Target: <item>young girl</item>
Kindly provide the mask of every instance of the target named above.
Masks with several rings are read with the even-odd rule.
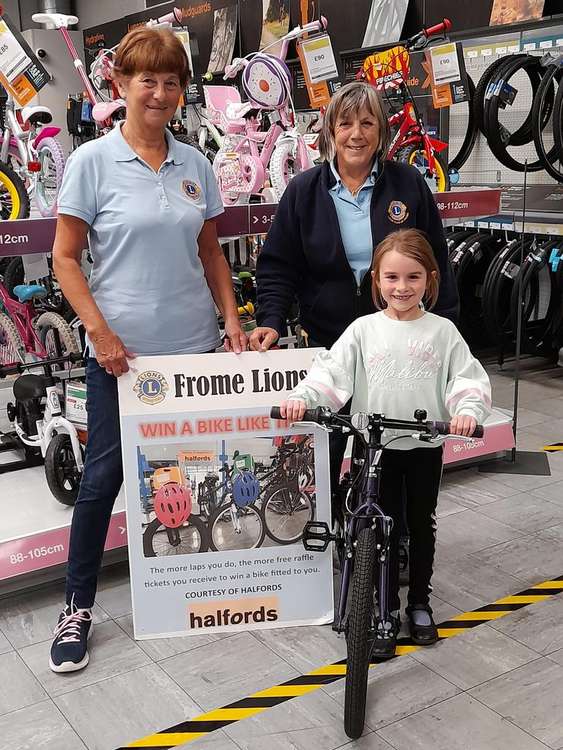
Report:
[[[452,322],[426,311],[423,306],[431,308],[438,297],[439,271],[431,246],[420,231],[407,229],[391,233],[376,248],[372,268],[372,293],[379,312],[356,319],[329,350],[317,356],[308,375],[281,406],[281,415],[291,421],[301,420],[305,410],[322,404],[338,411],[352,396],[352,412],[382,413],[391,418],[412,420],[415,409],[425,409],[430,420],[450,421],[450,433],[471,437],[477,423],[483,421],[489,412],[491,401],[489,378],[481,365],[475,358]],[[397,437],[383,453],[380,503],[385,512],[393,518],[390,553],[389,605],[393,616],[393,639],[376,639],[374,652],[377,656],[388,657],[394,654],[397,633],[400,627],[399,572],[398,551],[403,481],[406,487],[408,528],[410,533],[410,580],[406,613],[413,641],[422,646],[436,642],[438,635],[429,603],[435,546],[435,514],[442,469],[442,447],[420,442],[404,431],[385,430],[384,442]]]

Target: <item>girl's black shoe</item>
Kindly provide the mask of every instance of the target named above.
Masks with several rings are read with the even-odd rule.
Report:
[[[371,659],[388,659],[395,656],[395,652],[398,634],[400,630],[400,618],[390,615],[391,628],[384,628],[382,622],[379,622],[373,643],[371,655]]]
[[[431,645],[437,642],[439,638],[437,627],[432,617],[432,609],[427,605],[415,605],[407,607],[406,612],[411,638],[416,645],[424,646]],[[418,618],[412,616],[417,612],[421,613],[423,612],[427,614],[429,620],[429,624],[421,624],[417,623]]]

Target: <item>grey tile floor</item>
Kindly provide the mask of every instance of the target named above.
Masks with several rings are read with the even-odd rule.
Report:
[[[51,634],[62,599],[62,584],[0,600],[0,750],[108,750],[346,656],[344,642],[327,627],[306,627],[227,635],[135,642],[132,638],[132,620],[127,568],[124,564],[104,571],[97,600],[90,666],[80,674],[54,675],[46,666]],[[556,750],[563,749],[563,598],[563,593],[456,637],[371,670],[365,734],[358,742],[350,743],[342,728],[342,680],[189,743],[196,750],[262,750],[266,742],[271,750],[331,750],[344,747],[361,750]],[[563,452],[549,455],[552,476],[532,477],[480,473],[473,467],[445,475],[440,499],[433,604],[437,620],[443,620],[563,573]],[[521,386],[519,448],[538,451],[546,442],[563,441],[563,369],[536,369],[537,363],[528,363]],[[496,405],[510,408],[512,397],[510,373],[499,373],[490,367]]]

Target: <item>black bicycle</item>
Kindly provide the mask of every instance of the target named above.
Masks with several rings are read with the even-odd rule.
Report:
[[[341,578],[340,597],[332,629],[346,634],[347,652],[344,716],[345,733],[354,740],[360,737],[364,728],[368,673],[372,651],[376,638],[391,638],[393,626],[388,605],[389,551],[392,520],[378,505],[382,450],[397,438],[393,438],[383,445],[381,440],[384,429],[404,430],[427,442],[439,436],[449,434],[449,423],[428,421],[426,410],[415,410],[413,421],[387,419],[383,415],[359,413],[348,415],[334,413],[327,407],[306,410],[302,422],[313,422],[354,437],[350,470],[344,477],[339,488],[343,502],[341,517],[336,519],[332,533],[326,522],[312,521],[305,525],[303,536],[304,548],[310,551],[324,552],[331,542],[335,543],[340,562]],[[281,419],[279,406],[271,409],[272,419]],[[483,437],[483,428],[478,424],[472,437]]]

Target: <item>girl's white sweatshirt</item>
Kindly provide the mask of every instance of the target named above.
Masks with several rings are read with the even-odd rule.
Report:
[[[482,365],[473,356],[454,324],[445,318],[426,312],[420,318],[410,321],[396,321],[381,311],[355,320],[329,350],[318,354],[306,378],[294,389],[289,398],[304,400],[308,408],[322,405],[338,411],[352,396],[352,412],[380,413],[391,419],[412,420],[415,409],[426,409],[429,420],[449,421],[453,415],[471,415],[481,424],[490,412],[491,402],[490,381]],[[391,444],[392,448],[407,449],[433,445],[413,439],[410,432],[385,430],[384,443],[397,436],[405,436]]]

